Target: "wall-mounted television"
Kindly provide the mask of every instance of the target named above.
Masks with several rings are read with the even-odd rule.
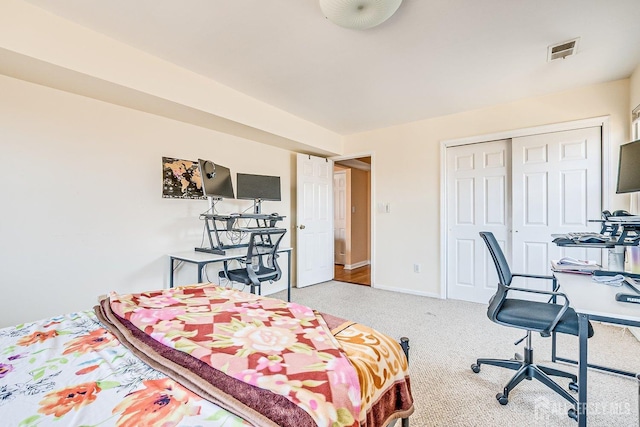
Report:
[[[226,198],[235,199],[230,170],[222,165],[216,164],[208,160],[199,159],[198,161],[202,182],[202,186],[204,195],[215,199]]]
[[[616,193],[627,193],[640,191],[640,140],[637,140],[620,146],[620,153],[618,173],[617,188]]]

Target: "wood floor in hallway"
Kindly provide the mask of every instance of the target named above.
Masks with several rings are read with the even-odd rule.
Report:
[[[345,270],[343,265],[334,264],[334,280],[339,281],[370,286],[371,284],[371,269],[370,265],[365,266],[350,270]]]

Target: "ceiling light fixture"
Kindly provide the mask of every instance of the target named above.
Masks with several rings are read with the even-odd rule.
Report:
[[[346,28],[362,30],[374,27],[382,23],[391,17],[397,10],[402,2],[402,0],[319,0],[321,9],[326,18],[338,25]]]

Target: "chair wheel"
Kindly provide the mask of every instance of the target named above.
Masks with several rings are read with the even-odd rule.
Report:
[[[576,392],[578,392],[579,388],[578,384],[577,383],[572,381],[573,382],[570,382],[568,386],[569,390]]]
[[[576,410],[573,408],[572,408],[568,410],[568,416],[573,419],[577,421],[578,420],[578,416]]]
[[[501,405],[506,405],[508,402],[508,398],[502,393],[498,393],[496,396],[496,398]]]
[[[480,371],[480,366],[477,364],[472,364],[471,366],[471,370],[475,373],[479,373]]]

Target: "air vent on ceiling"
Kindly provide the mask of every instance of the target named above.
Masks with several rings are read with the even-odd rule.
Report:
[[[571,40],[554,45],[548,47],[548,61],[552,61],[558,59],[564,59],[569,56],[575,55],[577,53],[579,38],[576,38]]]

